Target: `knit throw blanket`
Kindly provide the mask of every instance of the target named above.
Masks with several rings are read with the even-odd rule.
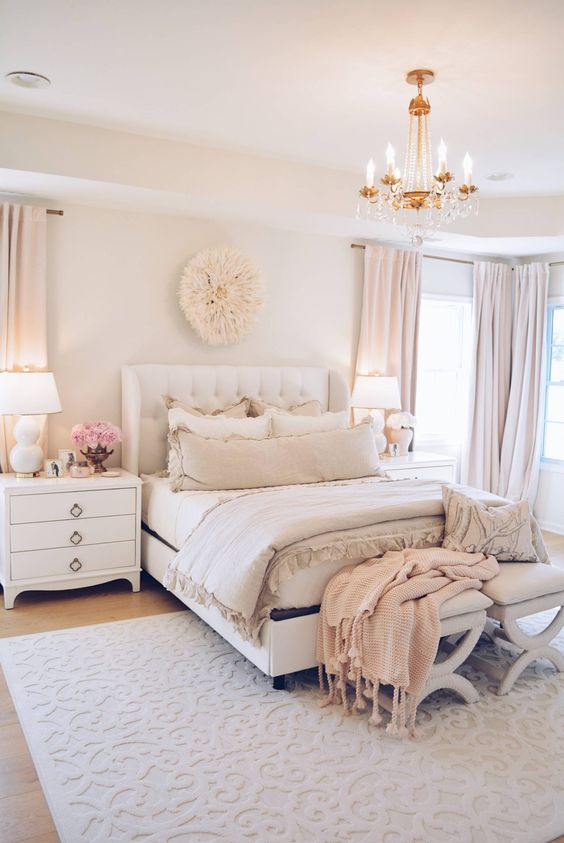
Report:
[[[326,588],[321,606],[317,642],[317,657],[320,667],[320,683],[323,690],[323,665],[328,676],[328,695],[323,704],[341,702],[346,713],[366,710],[365,697],[372,700],[371,723],[381,722],[378,700],[379,685],[393,685],[393,711],[387,731],[393,734],[409,732],[413,735],[418,700],[424,688],[437,653],[440,637],[440,608],[443,602],[467,589],[480,589],[483,582],[495,576],[499,569],[496,558],[479,553],[455,552],[440,548],[388,551],[383,557],[371,559],[361,564],[344,568],[333,577]],[[351,707],[348,697],[347,680],[355,686],[354,700]]]

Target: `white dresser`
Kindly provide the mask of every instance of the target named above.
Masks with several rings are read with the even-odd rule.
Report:
[[[456,482],[456,459],[430,453],[414,451],[405,456],[391,457],[382,457],[380,465],[393,479],[432,479],[452,483]]]
[[[5,609],[13,608],[15,597],[23,591],[68,589],[94,585],[116,579],[128,579],[134,592],[140,589],[140,537],[141,479],[121,470],[120,477],[112,478],[96,475],[86,479],[61,478],[55,479],[45,478],[19,479],[11,474],[0,474],[0,581],[3,585]]]

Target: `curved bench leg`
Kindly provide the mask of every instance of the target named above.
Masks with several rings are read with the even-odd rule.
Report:
[[[432,677],[428,680],[422,693],[418,699],[418,704],[424,699],[432,693],[438,690],[450,690],[457,693],[464,701],[469,704],[477,702],[479,698],[479,693],[469,680],[459,674],[453,673]]]
[[[544,658],[550,661],[559,672],[564,672],[564,655],[554,647],[549,644],[562,628],[564,624],[564,607],[560,607],[559,611],[545,629],[534,635],[527,634],[518,624],[517,620],[502,619],[500,628],[494,627],[488,619],[486,634],[497,643],[502,640],[522,651],[507,668],[490,663],[478,655],[473,655],[470,660],[474,666],[499,683],[497,691],[497,695],[504,695],[508,693],[524,670],[533,662],[538,659]]]
[[[483,622],[477,626],[448,636],[447,641],[452,645],[447,658],[440,662],[435,662],[432,667],[429,678],[422,692],[417,701],[417,705],[428,696],[438,690],[449,690],[455,692],[468,704],[477,702],[479,698],[479,693],[469,680],[455,672],[471,653],[481,634],[483,627]],[[379,704],[390,713],[392,709],[392,698],[382,689],[379,694]],[[453,639],[457,642],[452,646]]]
[[[497,691],[497,695],[505,695],[510,691],[515,682],[527,667],[533,662],[544,657],[552,663],[558,672],[564,672],[564,656],[554,647],[546,646],[537,648],[530,650],[524,650],[511,665],[504,675]]]
[[[526,650],[531,650],[548,645],[560,631],[564,625],[564,607],[560,607],[558,612],[546,628],[542,631],[534,635],[530,635],[524,632],[518,624],[516,620],[502,620],[502,628],[509,641],[519,647]]]
[[[482,632],[482,626],[477,626],[469,629],[463,633],[451,650],[447,658],[440,662],[435,662],[431,668],[430,679],[442,676],[450,676],[466,660],[474,648]],[[450,642],[454,636],[450,636],[448,640]]]
[[[491,643],[495,645],[499,643],[498,638],[499,627],[491,618],[487,618],[482,634],[489,639]]]
[[[459,637],[448,655],[443,661],[433,663],[429,678],[418,700],[418,704],[436,690],[450,690],[459,694],[466,703],[475,703],[480,695],[469,680],[455,672],[470,655],[481,635],[483,628],[483,623],[455,635]],[[450,644],[456,636],[450,636],[447,640]]]

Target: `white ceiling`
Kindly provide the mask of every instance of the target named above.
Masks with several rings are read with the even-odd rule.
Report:
[[[443,135],[450,149],[450,167],[461,175],[461,159],[468,147],[475,160],[475,177],[485,195],[564,193],[564,95],[564,0],[536,0],[535,4],[510,0],[429,0],[425,3],[406,0],[141,0],[0,0],[0,76],[15,70],[32,70],[51,77],[53,85],[47,90],[29,91],[0,80],[0,108],[184,139],[213,146],[239,149],[361,172],[371,154],[382,167],[387,139],[403,150],[408,99],[413,89],[403,83],[404,72],[415,66],[429,66],[437,72],[437,81],[429,89],[434,143]],[[484,176],[495,171],[513,171],[514,180],[489,183]]]

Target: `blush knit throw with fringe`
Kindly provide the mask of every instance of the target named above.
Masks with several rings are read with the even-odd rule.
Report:
[[[440,608],[443,602],[467,589],[480,589],[483,583],[496,575],[499,569],[496,558],[482,554],[451,551],[441,548],[389,551],[382,557],[344,568],[333,577],[326,588],[321,606],[317,642],[317,657],[320,667],[320,683],[323,690],[323,665],[327,674],[329,690],[324,704],[341,701],[346,714],[366,710],[365,697],[372,700],[371,723],[381,723],[378,699],[380,685],[393,685],[393,711],[387,731],[393,734],[413,733],[418,701],[426,683],[437,652],[440,638]],[[351,706],[348,697],[347,680],[354,685],[354,699]]]

